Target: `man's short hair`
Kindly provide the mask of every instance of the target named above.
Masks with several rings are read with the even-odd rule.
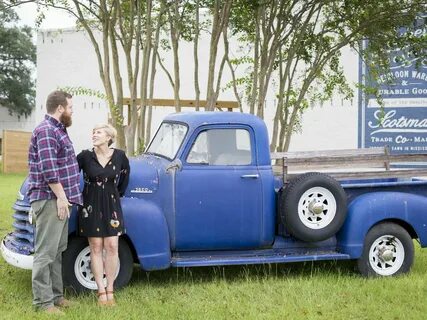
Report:
[[[71,99],[72,95],[66,92],[60,90],[56,90],[49,94],[47,98],[46,105],[46,109],[48,114],[54,114],[59,105],[66,107],[68,103],[66,98]]]

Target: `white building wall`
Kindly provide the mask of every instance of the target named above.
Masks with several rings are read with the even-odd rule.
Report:
[[[4,137],[3,136],[3,130],[25,131],[27,132],[31,131],[34,127],[34,122],[35,114],[34,112],[29,116],[27,118],[24,116],[19,117],[15,115],[9,115],[8,108],[0,106],[0,138]]]
[[[45,113],[45,99],[49,93],[59,87],[83,87],[104,92],[102,84],[99,77],[98,66],[94,50],[86,33],[82,31],[77,32],[72,29],[63,30],[42,30],[38,32],[37,47],[37,90],[35,120],[37,124],[43,117]],[[357,91],[352,102],[342,102],[338,96],[332,102],[311,108],[304,113],[301,132],[293,134],[290,150],[312,150],[357,148],[357,127],[358,115]],[[93,97],[75,96],[73,100],[74,104],[73,126],[68,130],[77,152],[83,149],[91,147],[91,141],[90,136],[92,127],[97,123],[107,121],[109,112],[106,102]],[[193,77],[194,64],[193,55],[193,47],[191,43],[180,42],[181,72],[181,86],[180,95],[181,99],[195,99]],[[205,99],[205,91],[208,68],[209,42],[206,38],[200,42],[199,62],[200,68],[199,74],[201,91],[201,98]],[[163,70],[157,65],[154,97],[172,99],[173,91],[168,79]],[[356,54],[348,50],[343,53],[343,64],[348,78],[351,83],[356,83],[358,75],[358,58]],[[265,119],[271,133],[272,122],[275,107],[274,88],[270,87],[270,92],[266,105]],[[165,115],[174,112],[174,108],[159,108],[154,108],[153,117],[153,133]],[[164,63],[173,76],[173,61],[171,52],[163,52]],[[219,100],[236,100],[231,89],[220,93]],[[127,87],[126,69],[123,63],[122,68],[122,75],[125,92],[125,97],[129,95]],[[231,77],[227,67],[224,70],[223,83],[230,81]],[[238,50],[235,46],[231,45],[231,52]]]
[[[46,113],[45,102],[49,93],[59,88],[67,87],[82,87],[89,88],[103,92],[103,87],[98,75],[98,66],[95,54],[88,39],[83,32],[76,32],[70,28],[65,30],[53,30],[39,31],[37,38],[37,77],[36,100],[36,124],[41,121]],[[107,122],[108,118],[108,107],[104,101],[94,97],[86,96],[75,96],[73,99],[73,107],[74,111],[73,120],[73,124],[68,131],[74,144],[77,153],[78,152],[91,146],[91,129],[96,123]]]
[[[358,82],[358,67],[359,59],[358,55],[349,49],[342,51],[342,63],[348,82],[354,86],[354,98],[350,101],[343,101],[341,97],[337,96],[330,101],[325,103],[321,106],[317,105],[304,112],[301,132],[297,133],[292,136],[290,150],[300,151],[313,150],[342,149],[353,149],[358,147],[358,111],[359,105],[358,92],[355,87]]]

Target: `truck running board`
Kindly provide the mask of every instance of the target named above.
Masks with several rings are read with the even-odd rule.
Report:
[[[318,252],[310,254],[282,254],[277,252],[277,251],[271,254],[250,254],[240,251],[239,253],[233,254],[209,254],[205,252],[204,254],[194,252],[180,253],[173,256],[171,264],[174,267],[214,266],[223,265],[244,265],[255,264],[284,263],[309,261],[332,260],[346,260],[351,259],[349,255],[331,251],[329,252]]]

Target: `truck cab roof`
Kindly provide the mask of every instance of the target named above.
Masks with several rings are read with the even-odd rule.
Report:
[[[254,134],[255,143],[254,147],[258,165],[271,165],[268,131],[264,121],[258,117],[252,114],[236,112],[215,112],[211,111],[203,112],[198,111],[194,112],[186,112],[170,114],[162,122],[178,122],[185,123],[189,128],[187,136],[184,142],[184,145],[188,143],[189,138],[198,127],[211,125],[242,125],[250,127]]]

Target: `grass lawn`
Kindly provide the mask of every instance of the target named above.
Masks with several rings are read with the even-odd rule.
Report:
[[[133,277],[129,286],[116,293],[118,306],[114,308],[102,309],[96,306],[96,296],[92,294],[72,298],[78,304],[66,312],[66,319],[238,319],[367,319],[407,320],[427,318],[427,305],[424,300],[427,295],[427,250],[422,250],[416,242],[415,264],[409,275],[392,278],[364,279],[358,275],[352,262],[325,262],[256,266],[210,267],[203,268],[175,269],[146,273],[135,266]],[[53,318],[33,311],[31,304],[32,300],[31,287],[31,272],[14,268],[8,265],[0,257],[0,319],[46,319]],[[24,175],[0,175],[0,237],[11,230],[12,212],[11,208]]]

